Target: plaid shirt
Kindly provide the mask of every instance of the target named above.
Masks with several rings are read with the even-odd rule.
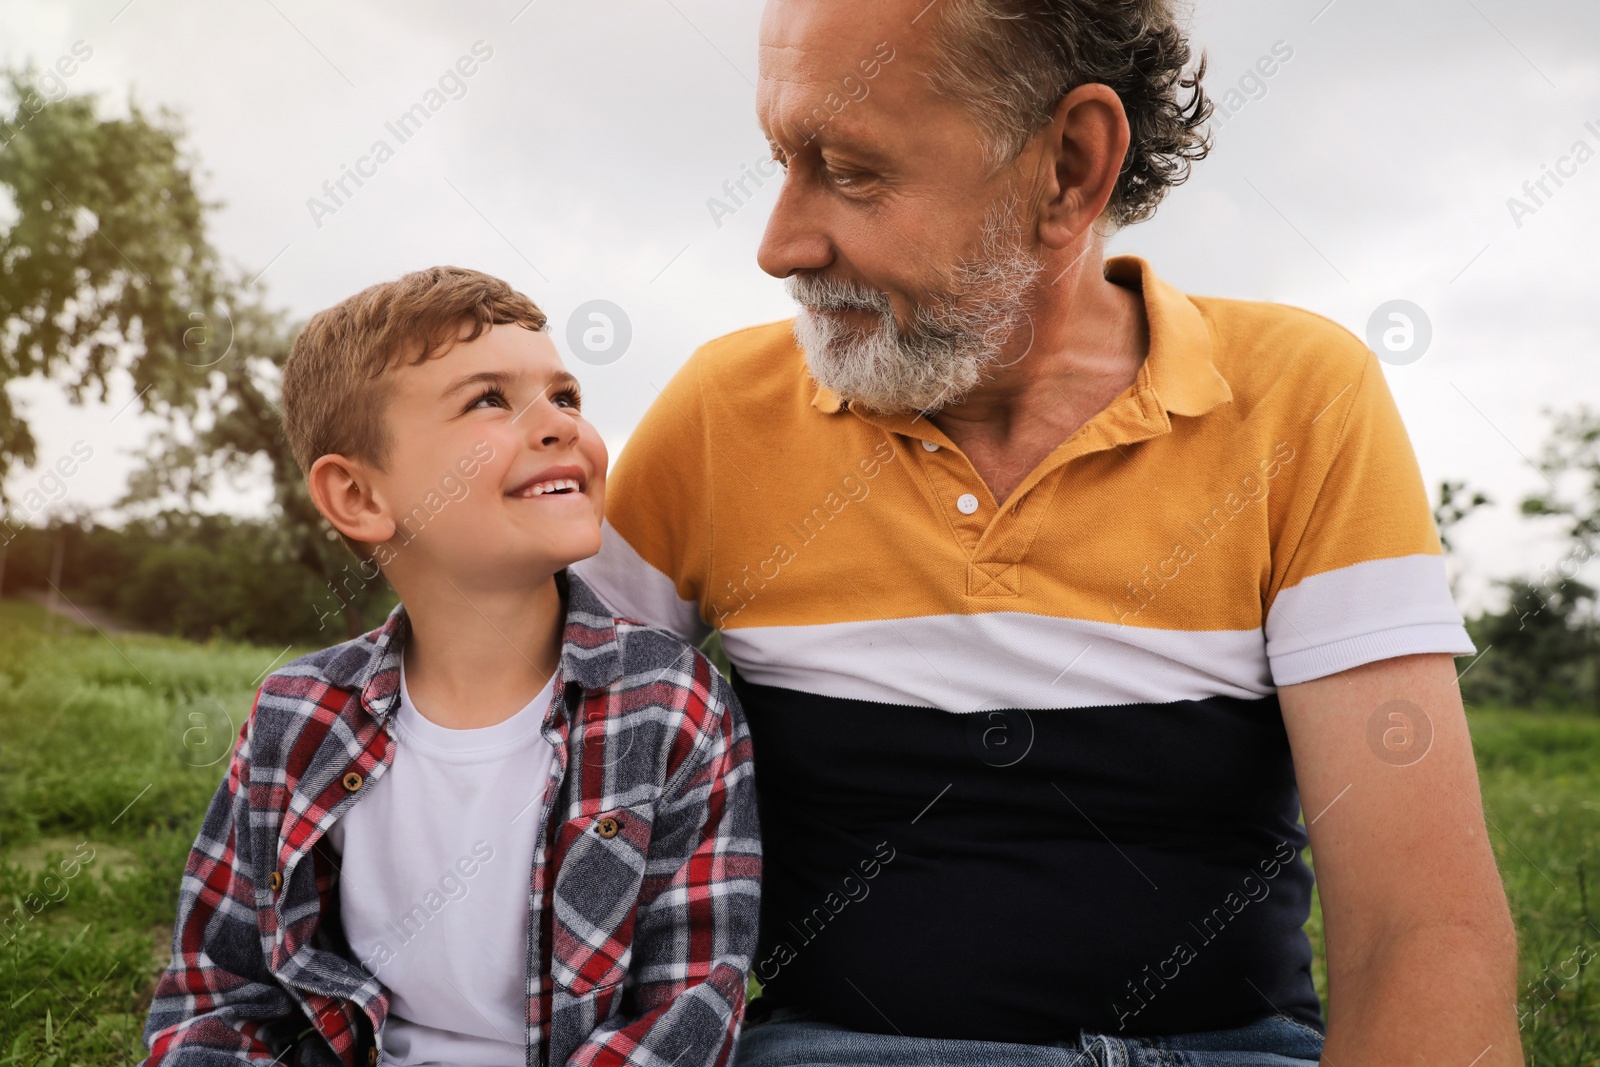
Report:
[[[761,861],[747,729],[732,689],[701,654],[660,630],[618,617],[574,574],[564,573],[567,613],[559,666],[543,732],[556,754],[532,867],[526,976],[527,1064],[723,1065],[731,1058],[756,939]],[[330,827],[380,781],[392,760],[401,650],[410,625],[399,605],[379,630],[296,661],[266,678],[188,861],[181,886],[171,965],[157,985],[146,1030],[150,1066],[282,1061],[324,1067],[376,1065],[389,995],[354,959],[339,927],[337,859],[321,841]]]

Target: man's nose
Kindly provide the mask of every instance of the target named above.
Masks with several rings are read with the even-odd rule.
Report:
[[[802,189],[799,177],[792,171],[785,175],[758,250],[758,263],[765,272],[780,280],[802,270],[818,271],[830,265],[834,257],[833,245],[817,217],[813,196]]]

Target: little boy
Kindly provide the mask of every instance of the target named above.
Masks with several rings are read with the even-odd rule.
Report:
[[[380,629],[293,662],[266,678],[185,868],[170,964],[155,993],[146,1032],[152,1066],[236,1062],[360,1065],[726,1064],[731,1058],[757,932],[760,854],[747,729],[733,692],[704,656],[662,631],[617,617],[566,565],[598,552],[607,457],[601,438],[579,413],[578,383],[563,369],[538,306],[497,278],[444,266],[373,287],[310,319],[282,371],[284,426],[316,507],[363,562],[364,579],[387,578],[401,601]]]

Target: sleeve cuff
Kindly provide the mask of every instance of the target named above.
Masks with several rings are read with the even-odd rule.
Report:
[[[1369,663],[1400,656],[1429,653],[1472,654],[1477,651],[1464,626],[1458,623],[1426,623],[1399,627],[1350,637],[1269,657],[1274,684],[1279,687],[1317,679]]]

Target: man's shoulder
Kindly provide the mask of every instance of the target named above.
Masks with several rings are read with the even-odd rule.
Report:
[[[794,320],[792,316],[788,318],[742,328],[709,340],[698,347],[691,357],[693,361],[715,365],[720,368],[767,364],[776,361],[793,360],[798,353],[798,346],[793,333]]]
[[[707,341],[694,351],[681,372],[697,381],[700,391],[709,400],[735,394],[746,406],[756,393],[773,393],[767,400],[776,400],[779,395],[799,395],[809,384],[804,355],[794,336],[792,318],[744,328]],[[810,392],[803,396],[809,402]]]
[[[1215,297],[1190,296],[1210,327],[1214,343],[1213,361],[1235,391],[1260,394],[1287,386],[1295,390],[1327,383],[1359,381],[1373,356],[1365,343],[1345,327],[1323,315],[1289,304]]]
[[[719,443],[727,437],[739,438],[759,428],[771,429],[774,425],[807,417],[816,388],[807,370],[805,356],[792,333],[793,318],[737,330],[699,345],[662,391],[660,398],[635,432],[640,439],[660,443],[680,440],[691,449],[704,435],[708,424],[715,427]]]

